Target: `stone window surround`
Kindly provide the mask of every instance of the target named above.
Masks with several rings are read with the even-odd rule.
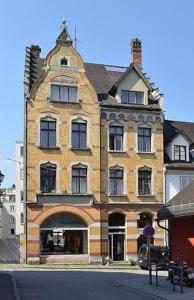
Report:
[[[87,194],[92,194],[91,189],[91,172],[92,170],[89,163],[84,161],[85,162],[77,161],[72,161],[70,165],[68,169],[67,167],[67,171],[69,174],[70,183],[70,187],[69,191],[67,188],[67,191],[69,194],[78,195],[80,194],[73,194],[72,191],[72,167],[75,166],[80,165],[78,164],[85,166],[87,169]]]
[[[127,194],[127,171],[125,166],[121,164],[119,165],[110,165],[108,168],[108,175],[107,173],[108,181],[107,192],[106,194],[110,197],[115,197],[126,196]],[[117,167],[123,170],[123,194],[119,195],[115,194],[111,194],[110,191],[110,170],[111,168],[115,168]]]
[[[153,197],[155,194],[155,170],[153,166],[151,165],[147,166],[149,165],[138,165],[136,168],[136,196],[139,197]],[[144,167],[147,168],[151,169],[151,194],[139,195],[138,190],[138,170],[144,168]]]
[[[77,114],[70,117],[67,126],[68,124],[69,130],[69,142],[67,146],[70,149],[78,149],[76,150],[84,149],[82,150],[86,149],[87,150],[92,148],[90,136],[91,136],[90,130],[91,132],[91,122],[89,118],[84,115],[80,114]],[[75,121],[81,121],[87,124],[86,139],[86,148],[72,148],[72,122]]]
[[[123,121],[111,120],[107,123],[106,128],[107,126],[107,151],[110,152],[119,152],[124,153],[122,152],[127,152],[128,148],[127,150],[127,123]],[[109,147],[109,130],[110,126],[118,126],[123,127],[123,150],[111,150]]]
[[[155,150],[154,144],[155,130],[155,129],[152,123],[144,122],[138,122],[136,126],[136,132],[135,143],[135,147],[134,151],[138,153],[139,154],[148,154],[157,152]],[[149,152],[142,152],[138,150],[138,129],[139,127],[144,128],[150,128],[151,130],[151,151]]]
[[[58,161],[50,160],[49,159],[49,163],[56,165],[56,189],[55,193],[52,194],[56,194],[61,192],[61,190],[59,190],[59,173],[61,169],[61,167],[59,167],[59,165]],[[39,163],[37,167],[37,176],[38,182],[37,184],[39,188],[38,190],[36,190],[37,195],[38,194],[42,194],[41,189],[40,191],[40,166],[43,164],[47,164],[48,162],[48,160],[41,160],[43,161],[39,161]]]

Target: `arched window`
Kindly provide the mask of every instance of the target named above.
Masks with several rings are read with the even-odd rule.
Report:
[[[144,228],[149,225],[153,226],[152,225],[153,221],[153,215],[151,213],[145,212],[143,212],[139,214],[138,217],[137,224],[137,228]]]
[[[56,165],[49,162],[40,165],[40,189],[42,193],[46,193],[55,192],[56,188]]]
[[[76,165],[73,165],[72,168],[72,193],[79,194],[86,194],[87,192],[87,166],[80,163]]]
[[[115,167],[110,167],[109,172],[109,193],[112,195],[122,195],[123,193],[123,168],[119,166],[113,166]]]
[[[56,147],[56,121],[55,119],[47,118],[42,118],[40,121],[40,146],[43,147],[49,148]]]
[[[143,167],[138,169],[138,194],[141,195],[151,195],[152,191],[151,190],[151,185],[152,169],[145,166]]]
[[[87,146],[87,122],[85,120],[81,119],[77,119],[72,121],[72,139],[71,137],[72,143],[72,148],[86,148]]]
[[[125,226],[125,215],[120,213],[116,213],[118,212],[114,213],[113,213],[109,215],[108,222],[108,226],[110,227],[114,226],[112,227],[119,226]]]
[[[61,62],[61,66],[67,66],[68,64],[68,60],[66,58],[62,58],[60,64]]]

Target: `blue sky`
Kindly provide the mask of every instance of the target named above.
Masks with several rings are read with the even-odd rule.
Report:
[[[126,0],[119,1],[115,0],[80,0],[62,0],[27,0],[6,0],[1,3],[0,18],[0,35],[1,39],[0,48],[1,69],[0,80],[0,110],[1,114],[0,123],[0,152],[9,158],[15,158],[15,140],[23,140],[23,78],[25,47],[34,44],[40,44],[43,58],[49,50],[54,47],[56,38],[59,33],[61,21],[63,17],[67,20],[69,31],[72,37],[74,36],[74,28],[77,27],[78,50],[85,61],[125,66],[130,64],[130,50],[129,43],[131,38],[137,37],[142,40],[143,48],[143,67],[165,95],[165,103],[166,119],[173,119],[187,121],[194,121],[194,95],[192,89],[194,82],[194,1],[190,0],[181,1],[177,0],[140,0],[136,1]],[[15,182],[15,164],[0,154],[0,169],[5,175],[3,186],[8,186]]]

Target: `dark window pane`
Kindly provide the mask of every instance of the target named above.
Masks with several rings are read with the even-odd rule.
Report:
[[[142,92],[136,92],[136,103],[139,104],[143,104],[143,99],[144,93]]]
[[[109,149],[112,150],[122,151],[123,149],[123,127],[121,126],[110,126],[109,129]]]
[[[141,195],[151,194],[151,171],[147,170],[139,170],[138,173],[138,194]]]
[[[40,168],[40,185],[41,192],[47,193],[50,192],[54,191],[56,187],[56,165],[46,164],[42,164]]]
[[[87,168],[78,168],[74,167],[73,169],[72,167],[72,192],[75,193],[87,193]]]
[[[134,92],[130,91],[129,94],[129,103],[136,103],[136,92]]]
[[[87,139],[86,141],[87,135],[87,124],[85,123],[72,122],[72,147],[79,148],[85,148],[87,144]]]
[[[151,128],[138,128],[138,151],[143,152],[151,152]]]
[[[72,147],[77,148],[79,147],[79,141],[78,137],[77,132],[72,132]]]
[[[69,90],[69,101],[71,102],[75,102],[77,99],[77,88],[75,87],[70,87]]]
[[[46,147],[52,147],[56,146],[56,122],[54,121],[47,121],[41,120],[40,129],[40,145]]]
[[[110,191],[109,189],[110,194],[116,194],[118,195],[123,194],[123,170],[115,169],[110,169],[109,172],[110,179],[109,181],[110,187]]]
[[[57,101],[59,101],[59,86],[53,85],[51,87],[51,99]]]
[[[121,91],[121,102],[124,103],[128,103],[129,101],[129,97],[128,99],[129,96],[128,91],[122,90]]]

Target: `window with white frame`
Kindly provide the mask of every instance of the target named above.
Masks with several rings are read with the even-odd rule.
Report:
[[[174,160],[181,161],[186,161],[186,146],[180,145],[174,145]]]
[[[138,127],[138,152],[151,152],[151,135],[152,133],[151,128],[143,127]]]
[[[51,87],[51,99],[52,101],[67,102],[77,102],[77,87],[75,86],[67,86],[52,84]]]
[[[134,91],[125,90],[121,90],[121,102],[127,104],[143,104],[144,102],[144,92]]]
[[[87,122],[83,120],[73,120],[72,123],[72,147],[75,148],[86,148],[87,146]]]
[[[118,166],[113,166],[115,167],[110,167],[109,172],[109,191],[110,195],[122,195],[123,193],[123,168]]]
[[[24,170],[22,169],[20,169],[20,179],[23,180],[24,172]]]
[[[24,146],[20,146],[20,156],[23,157],[24,151]]]
[[[192,182],[194,181],[194,176],[180,176],[180,190],[182,190],[188,185]]]
[[[123,126],[110,125],[109,128],[109,150],[118,151],[123,151]]]
[[[47,193],[54,192],[56,189],[56,165],[49,162],[40,165],[40,189],[42,193]]]
[[[24,200],[24,191],[20,191],[20,202],[23,202]]]
[[[15,206],[14,205],[10,205],[10,212],[14,212],[15,210]]]
[[[76,165],[73,165],[72,168],[72,193],[77,194],[86,194],[87,192],[87,166],[80,164]]]
[[[138,194],[141,195],[151,195],[152,191],[151,190],[152,169],[147,167],[143,167],[138,169]]]
[[[24,213],[20,213],[20,223],[23,224],[24,224]]]
[[[41,119],[40,122],[40,145],[41,147],[45,147],[49,148],[56,147],[56,120],[51,120]]]

